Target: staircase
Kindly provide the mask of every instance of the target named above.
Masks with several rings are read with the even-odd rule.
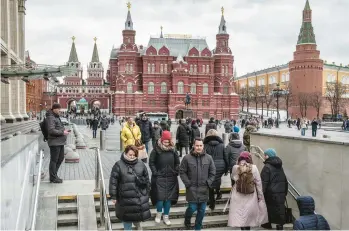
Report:
[[[27,134],[25,133],[35,132],[39,130],[40,130],[39,121],[35,120],[31,120],[27,121],[12,123],[6,123],[1,125],[1,141],[9,139],[14,136],[21,134]]]
[[[44,197],[39,206],[39,210],[42,217],[37,219],[36,230],[104,230],[104,227],[100,227],[100,205],[99,194],[91,195],[56,196]],[[185,230],[184,221],[184,216],[187,205],[184,194],[180,192],[180,196],[177,204],[172,206],[170,212],[171,226],[166,226],[162,221],[159,225],[154,222],[156,214],[156,208],[151,205],[151,212],[152,218],[142,223],[143,230]],[[228,213],[229,206],[226,212],[222,212],[229,196],[229,192],[225,191],[222,198],[216,202],[216,207],[214,211],[212,211],[207,207],[205,217],[203,221],[203,229],[212,230],[230,230],[233,228],[227,227]],[[123,230],[123,224],[115,215],[115,207],[109,199],[108,204],[113,230]],[[292,230],[292,224],[283,226],[285,230]],[[192,226],[194,226],[195,218],[195,213],[192,218]],[[261,230],[264,228],[254,228],[254,230]]]

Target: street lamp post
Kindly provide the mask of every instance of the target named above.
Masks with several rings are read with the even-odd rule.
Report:
[[[280,90],[280,86],[278,82],[276,86],[278,87],[275,89],[273,89],[274,94],[276,94],[277,110],[277,115],[276,128],[279,128],[279,100],[280,92],[284,91],[281,88]]]

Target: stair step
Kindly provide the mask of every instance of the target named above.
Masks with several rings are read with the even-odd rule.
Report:
[[[172,205],[171,208],[187,206],[188,203],[187,202],[185,196],[180,196],[178,200],[176,205]],[[227,201],[230,195],[231,194],[223,194],[222,197],[222,199],[216,201],[216,205],[221,204],[225,204]],[[111,200],[108,200],[108,206],[110,211],[114,211],[115,209],[115,207]],[[99,200],[95,200],[96,210],[98,213],[100,206],[100,202]],[[150,202],[151,208],[155,208],[156,207],[151,204],[151,200]]]
[[[166,229],[170,230],[179,229],[186,229],[184,225],[184,221],[183,217],[178,219],[171,219],[171,226],[167,226],[162,221],[160,224],[156,224],[153,220],[146,221],[141,223],[143,230],[155,230]],[[221,215],[219,216],[208,216],[204,217],[203,224],[203,228],[208,227],[218,227],[227,226],[228,215]],[[123,224],[121,223],[113,223],[112,226],[113,230],[123,230]],[[193,216],[191,220],[192,224],[192,226],[194,226],[195,220],[195,216]]]
[[[97,230],[96,210],[95,209],[94,199],[92,195],[78,195],[78,208],[79,214],[78,212],[79,222],[79,230]]]
[[[58,205],[58,214],[67,213],[77,213],[77,204],[74,200],[73,202],[59,202]]]
[[[184,218],[185,210],[186,212],[187,207],[171,207],[170,213],[170,217],[171,219]],[[223,211],[225,204],[218,204],[213,211],[207,207],[206,208],[206,213],[205,211],[206,216],[212,216],[228,214],[228,207],[227,210],[224,214]],[[110,215],[111,221],[112,223],[116,223],[121,222],[115,215],[115,213],[114,211],[110,211]],[[157,212],[155,208],[151,209],[150,210],[152,217],[151,219],[154,219],[156,215]],[[97,221],[100,221],[100,213],[97,213]]]
[[[57,230],[63,230],[61,231],[66,230],[64,231],[73,230],[78,230],[78,226],[76,225],[72,225],[74,226],[61,226],[57,227]]]
[[[236,227],[231,227],[225,226],[227,227],[222,227],[212,228],[204,229],[207,230],[241,230],[240,228]],[[284,230],[293,230],[293,224],[286,224],[283,226]],[[254,227],[250,229],[254,230],[265,230],[264,228],[260,227]],[[273,224],[273,230],[276,230],[276,226],[277,225]]]
[[[57,226],[68,226],[77,225],[78,223],[78,214],[76,213],[67,213],[65,214],[58,214],[57,221]]]

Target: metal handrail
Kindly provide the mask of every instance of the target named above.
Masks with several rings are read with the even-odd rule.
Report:
[[[297,199],[298,196],[302,196],[301,195],[299,192],[289,180],[288,179],[288,184],[292,189],[293,190],[292,192],[289,188],[288,190],[289,192],[293,197],[295,199]],[[264,160],[264,157],[259,153],[264,153],[262,149],[258,146],[254,145],[251,145],[251,149],[253,148],[257,150],[257,152],[253,152],[257,157],[263,160]],[[295,194],[293,192],[294,190]],[[295,195],[296,194],[298,195]]]
[[[100,193],[100,218],[101,226],[105,225],[105,230],[107,230],[111,231],[112,229],[111,221],[109,211],[108,203],[107,198],[106,189],[102,164],[100,153],[100,151],[98,147],[93,147],[89,149],[94,149],[96,152],[96,165],[95,186],[95,191],[99,191]]]
[[[40,150],[39,155],[39,165],[37,177],[37,183],[35,193],[34,206],[34,210],[32,215],[31,230],[35,230],[36,220],[37,209],[39,193],[40,186],[41,180],[41,174],[43,159],[43,150]]]

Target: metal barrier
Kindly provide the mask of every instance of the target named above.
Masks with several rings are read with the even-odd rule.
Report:
[[[39,155],[39,163],[38,172],[36,176],[37,176],[36,188],[35,193],[34,205],[31,223],[31,230],[35,230],[36,220],[37,208],[38,206],[39,192],[41,180],[41,174],[43,159],[43,150],[40,150]],[[34,180],[33,182],[35,182],[35,178]],[[35,177],[35,175],[33,176]]]
[[[106,189],[103,170],[102,165],[100,151],[98,147],[93,147],[89,149],[94,149],[96,152],[96,164],[95,185],[95,191],[99,191],[100,193],[100,218],[101,226],[105,226],[105,230],[112,230],[111,220],[110,217],[108,204],[107,199]]]

